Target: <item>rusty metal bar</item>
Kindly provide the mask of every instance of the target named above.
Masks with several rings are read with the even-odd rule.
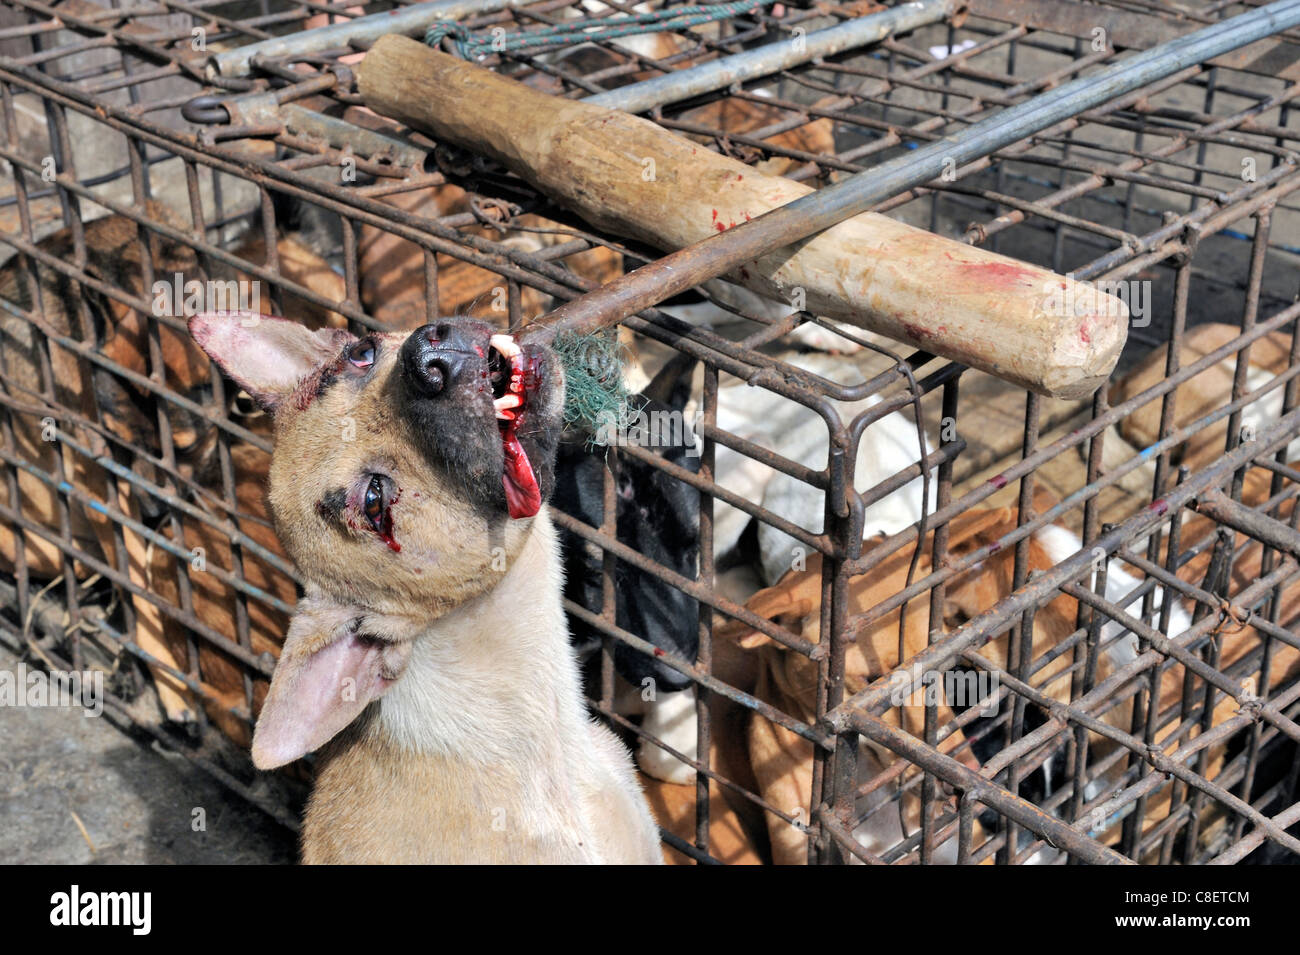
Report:
[[[869,209],[879,201],[939,178],[949,163],[960,167],[1099,105],[1213,57],[1300,24],[1300,0],[1277,0],[1273,3],[1164,44],[1086,78],[1080,78],[1002,112],[955,135],[920,148],[828,188],[810,194],[642,267],[554,310],[543,319],[546,337],[564,331],[590,331],[607,326],[781,247],[796,242]]]
[[[956,14],[964,0],[915,0],[787,40],[763,45],[746,51],[585,98],[586,103],[638,113],[765,76],[820,58],[867,46],[893,34],[906,32]]]
[[[1258,512],[1231,499],[1217,487],[1207,491],[1195,500],[1194,507],[1197,512],[1212,518],[1219,523],[1240,531],[1278,550],[1300,559],[1300,532],[1285,524]]]
[[[1082,835],[1061,820],[1045,812],[986,779],[955,759],[933,750],[906,733],[891,726],[878,717],[859,710],[854,712],[848,721],[848,726],[922,767],[946,778],[964,792],[971,792],[975,798],[1027,828],[1048,838],[1055,845],[1090,864],[1133,865],[1132,861]]]
[[[239,77],[251,72],[253,58],[278,59],[293,56],[305,56],[358,43],[372,42],[383,35],[394,33],[414,35],[438,20],[455,20],[491,13],[521,4],[521,0],[432,0],[432,2],[412,4],[392,11],[359,17],[310,30],[303,30],[281,37],[274,37],[217,54],[209,58],[206,68],[208,77]]]

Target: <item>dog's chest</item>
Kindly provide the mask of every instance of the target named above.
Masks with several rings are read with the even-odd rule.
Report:
[[[448,757],[415,756],[384,745],[343,738],[323,756],[303,826],[303,862],[310,864],[479,864],[592,863],[601,859],[578,816],[576,802],[565,793],[544,791],[501,772]]]

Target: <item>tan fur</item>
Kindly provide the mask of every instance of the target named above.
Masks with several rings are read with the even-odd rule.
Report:
[[[622,744],[587,718],[561,603],[561,573],[555,533],[545,507],[532,518],[511,519],[470,494],[448,451],[459,442],[477,459],[498,436],[490,404],[474,373],[459,379],[436,399],[462,402],[446,409],[447,432],[416,433],[400,355],[406,333],[370,335],[374,358],[359,372],[344,352],[356,340],[342,331],[309,333],[291,323],[206,316],[190,324],[201,345],[274,414],[276,448],[271,467],[270,501],[280,539],[308,581],[307,596],[298,606],[253,739],[254,763],[267,769],[328,742],[304,824],[303,857],[308,862],[660,862],[657,834]],[[535,429],[558,429],[563,380],[553,359],[542,364],[527,407]],[[390,542],[361,522],[356,497],[379,472],[392,482]],[[354,694],[337,682],[339,662],[361,659],[368,669]],[[440,441],[436,464],[424,441]]]
[[[1175,403],[1174,428],[1182,427],[1219,408],[1230,399],[1236,364],[1235,356],[1211,366],[1179,386]],[[1110,403],[1115,406],[1137,395],[1165,379],[1166,348],[1156,348],[1111,388]],[[1173,452],[1172,459],[1195,470],[1213,463],[1224,451],[1227,425],[1226,419],[1199,431]],[[1180,353],[1180,367],[1185,367],[1226,345],[1241,335],[1240,327],[1219,323],[1206,323],[1194,327],[1186,332]],[[1158,441],[1162,401],[1158,398],[1146,403],[1125,417],[1119,424],[1120,434],[1137,449],[1143,449]],[[1287,368],[1291,336],[1275,330],[1251,345],[1249,362],[1252,367],[1275,374]]]
[[[509,572],[494,589],[434,621],[418,636],[405,677],[364,717],[324,751],[303,829],[303,859],[309,863],[437,862],[454,863],[503,863],[658,862],[657,837],[633,777],[625,749],[606,729],[588,721],[575,694],[559,695],[562,683],[577,688],[576,668],[567,641],[557,590],[542,595],[536,577],[555,577],[554,532],[544,514],[534,519]]]
[[[527,534],[519,522],[506,523],[502,533],[456,492],[448,477],[430,465],[411,442],[407,423],[395,414],[390,394],[374,387],[356,396],[336,387],[296,415],[276,415],[275,448],[270,471],[270,501],[282,542],[308,579],[339,599],[364,598],[378,611],[398,615],[422,610],[434,619],[482,592],[500,575],[493,572],[492,546],[503,546],[506,560],[511,562],[522,548]],[[374,560],[370,535],[361,533],[342,539],[317,533],[311,515],[326,492],[351,482],[370,458],[381,460],[395,472],[410,475],[403,487],[403,515],[395,535],[403,549],[401,561]],[[393,348],[386,349],[387,372],[392,373],[395,349],[405,336],[382,336]],[[369,440],[345,442],[342,437],[345,424]],[[436,567],[438,585],[432,588],[425,571]]]

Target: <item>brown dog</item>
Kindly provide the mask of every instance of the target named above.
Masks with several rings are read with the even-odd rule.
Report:
[[[1230,400],[1236,362],[1235,355],[1209,367],[1179,386],[1175,406],[1174,428],[1182,427],[1221,407]],[[1290,336],[1275,330],[1254,342],[1250,351],[1246,390],[1252,391],[1286,368],[1289,362]],[[1174,451],[1171,461],[1196,469],[1209,465],[1224,451],[1227,423],[1225,419],[1200,430]],[[1113,406],[1133,397],[1165,379],[1166,349],[1157,347],[1111,388],[1110,401]],[[1180,366],[1185,367],[1228,344],[1241,335],[1240,327],[1219,323],[1206,323],[1187,330],[1180,353]],[[1120,434],[1137,449],[1147,448],[1158,440],[1162,401],[1158,398],[1148,402],[1125,417],[1119,426]],[[1243,426],[1252,426],[1259,432],[1277,418],[1281,408],[1282,389],[1275,390],[1242,410]]]
[[[419,246],[397,235],[364,225],[358,242],[362,300],[369,312],[387,327],[410,330],[424,323],[428,319],[424,253]],[[508,315],[507,282],[499,275],[451,256],[437,256],[437,304],[440,314],[466,315],[488,321],[504,329]],[[401,210],[430,218],[439,218],[470,211],[470,197],[459,186],[447,184],[395,194],[384,200]],[[504,237],[486,225],[465,230],[527,252],[540,252],[573,238],[557,226],[538,215],[521,216],[520,224],[539,231],[518,231]],[[622,273],[622,256],[602,246],[563,259],[566,266],[583,277],[602,285]],[[524,318],[533,319],[552,306],[551,297],[527,285],[520,285],[521,309]]]
[[[0,354],[8,397],[27,405],[44,393],[46,378],[39,341],[41,331],[84,342],[127,371],[143,377],[151,373],[149,337],[156,322],[165,385],[196,403],[203,403],[210,382],[208,357],[179,329],[42,264],[29,272],[20,255],[0,270],[0,295],[34,316],[35,322],[6,311],[0,318]],[[102,425],[107,436],[88,425],[69,429],[76,442],[128,465],[145,480],[166,485],[168,479],[143,456],[161,457],[162,443],[148,392],[125,377],[93,365],[59,344],[51,344],[49,378],[52,401]],[[60,462],[69,485],[140,523],[142,495],[80,453],[43,438],[41,414],[13,414],[14,456],[54,475]],[[148,288],[136,223],[111,215],[84,225],[88,274],[124,294],[157,303],[156,289]],[[177,476],[211,489],[218,486],[216,428],[172,402],[162,402],[173,441]],[[120,532],[130,582],[179,607],[177,558],[124,526]],[[134,597],[136,639],[142,650],[177,670],[188,672],[186,630],[146,597]],[[344,279],[292,238],[277,242],[278,274],[330,300],[343,300]],[[69,497],[70,543],[89,557],[121,568],[114,537],[117,525],[104,511]],[[0,562],[12,571],[20,546],[32,576],[49,578],[63,572],[62,552],[39,532],[0,530]],[[52,484],[19,470],[20,513],[55,538],[61,535],[59,497]],[[190,247],[150,232],[147,254],[155,280],[174,284],[177,274],[187,281],[200,275],[198,258]],[[256,453],[235,445],[239,506],[253,517],[245,531],[274,551],[279,547],[267,526],[256,519],[262,493],[255,471],[239,467],[256,461]],[[210,627],[224,633],[232,620],[231,595],[219,600],[212,588],[225,589],[211,574],[195,574],[195,613]],[[194,719],[191,692],[164,669],[152,668],[162,706],[169,720],[185,723]],[[228,540],[202,523],[186,518],[188,547],[202,546],[212,560],[228,562]],[[342,325],[342,316],[289,294],[284,299],[312,324]],[[264,621],[257,607],[250,607],[254,644],[263,649],[271,634],[277,642],[283,633],[283,618]],[[254,558],[246,572],[275,595],[292,600],[292,581],[266,573]],[[74,260],[73,232],[64,229],[41,242],[39,248],[57,259]],[[214,694],[241,697],[242,677],[221,672],[207,688]],[[263,264],[267,251],[260,237],[245,242],[233,253],[251,263]],[[167,208],[151,200],[146,209],[150,217],[182,232],[186,228]],[[217,264],[210,275],[221,282],[248,281],[248,275]],[[222,705],[212,713],[236,740],[242,737]],[[106,442],[109,434],[144,452],[132,455]],[[88,572],[77,564],[73,571],[79,578]],[[203,681],[207,671],[200,663],[196,672]]]
[[[94,365],[59,344],[50,344],[48,372],[44,367],[40,339],[61,335],[98,348],[101,354],[137,375],[149,375],[149,317],[90,286],[75,284],[62,273],[42,263],[28,271],[19,255],[0,272],[0,296],[16,304],[36,321],[6,311],[0,321],[6,393],[20,402],[42,395],[156,457],[161,454],[156,418],[149,413],[143,390],[126,379]],[[40,416],[33,414],[14,414],[12,454],[54,475],[60,466],[70,485],[135,521],[141,520],[139,499],[126,482],[114,477],[86,456],[45,437]],[[106,285],[138,298],[151,299],[135,223],[112,215],[85,225],[86,272]],[[118,569],[123,565],[114,540],[115,522],[101,510],[69,495],[70,543],[84,554]],[[159,322],[159,345],[168,386],[192,394],[207,377],[206,360],[183,333]],[[0,560],[11,570],[21,546],[30,574],[50,578],[65,571],[63,556],[54,543],[37,531],[0,531]],[[169,402],[165,406],[174,441],[178,471],[188,478],[202,472],[210,446],[196,420]],[[54,486],[25,471],[18,471],[22,515],[54,537],[61,537],[60,496]],[[148,254],[159,278],[195,274],[197,259],[191,248],[151,233]],[[144,587],[147,543],[130,529],[121,529],[128,579]],[[160,696],[168,714],[179,719],[189,713],[175,680],[157,671]],[[83,446],[112,457],[115,449],[90,424],[72,426],[70,435]],[[41,250],[64,261],[75,259],[72,231],[62,230],[40,243]],[[144,651],[165,660],[169,657],[154,628],[147,624],[140,631],[139,644]],[[115,455],[149,480],[158,476],[146,459],[128,457]],[[147,600],[136,599],[136,615],[148,619],[158,612]],[[150,202],[149,214],[176,226],[166,207]],[[89,572],[74,564],[78,578]]]
[[[785,729],[755,714],[750,725],[750,758],[763,795],[777,806],[807,812],[812,784],[812,745]],[[717,635],[763,655],[758,696],[805,722],[813,719],[817,674],[815,665],[750,628],[730,622]],[[758,592],[746,606],[815,642],[818,638],[821,592],[821,559],[815,554],[804,572],[788,574],[777,586]],[[943,624],[946,630],[971,619],[1011,592],[1014,549],[1006,547],[948,583]],[[898,610],[860,633],[846,656],[846,691],[853,692],[894,669],[898,662]],[[957,557],[992,543],[1015,526],[1014,510],[963,513],[950,524],[950,551]],[[863,612],[902,589],[911,552],[907,548],[849,585],[849,612]],[[1184,725],[1173,717],[1182,697],[1185,669],[1176,663],[1161,670],[1157,742],[1168,754],[1191,741],[1200,730],[1172,735]],[[1077,601],[1061,594],[1036,613],[1033,656],[1036,660],[1075,630]],[[1050,525],[1029,538],[1028,570],[1046,570],[1079,549],[1080,541],[1067,531]],[[1261,649],[1262,637],[1254,628],[1228,619],[1215,631],[1221,671]],[[1098,663],[1098,682],[1137,656],[1132,636],[1120,638],[1118,625],[1108,623],[1102,630],[1103,651]],[[796,829],[768,816],[775,860],[796,865],[806,860],[806,840]],[[1037,670],[1030,682],[1058,702],[1069,701],[1068,653]],[[1268,685],[1274,690],[1300,674],[1300,651],[1275,641]],[[887,848],[902,837],[895,813],[878,813],[880,824],[861,826],[856,835],[872,850]],[[922,595],[909,604],[905,658],[923,649],[928,625],[928,595]],[[1168,816],[1173,796],[1183,784],[1166,783],[1147,797],[1141,831],[1148,832]],[[1235,594],[1259,576],[1263,547],[1255,542],[1234,564],[1230,592]],[[1111,563],[1106,595],[1119,603],[1138,583],[1117,563]],[[1291,628],[1300,616],[1300,594],[1294,586],[1284,593],[1278,623]],[[1125,732],[1131,730],[1132,698],[1102,714],[1102,720]],[[1218,692],[1209,723],[1215,727],[1238,712],[1237,702]],[[1168,635],[1175,639],[1192,624],[1188,609],[1180,600],[1173,605]],[[920,736],[922,708],[902,706],[888,712],[893,721],[901,711],[906,730]],[[1180,569],[1181,578],[1200,584],[1210,557],[1208,550]],[[998,667],[1006,667],[1006,635],[979,650]],[[1210,531],[1209,522],[1194,515],[1184,526],[1184,546]],[[1211,747],[1203,774],[1213,780],[1222,768],[1225,746]],[[1109,845],[1121,837],[1117,819],[1092,827],[1095,836]],[[865,751],[877,774],[889,768],[896,758],[885,751]],[[964,737],[959,730],[942,741],[939,747],[962,759]],[[920,825],[914,796],[902,802],[908,832]],[[1090,745],[1097,759],[1114,750],[1116,744],[1090,733]],[[884,798],[877,789],[861,808],[870,809]],[[928,545],[916,576],[928,573]],[[940,707],[939,726],[951,718],[951,712]]]
[[[753,770],[766,799],[789,812],[810,813],[813,760],[812,745],[798,735],[756,714],[751,721],[749,743]],[[804,722],[814,721],[818,666],[748,627],[731,622],[717,634],[763,655],[758,696]],[[804,571],[788,574],[778,585],[759,592],[746,605],[758,615],[781,623],[812,642],[820,641],[821,555],[813,555]],[[949,582],[941,627],[946,631],[981,613],[1012,592],[1014,548],[999,549]],[[853,693],[899,667],[899,612],[897,608],[860,631],[845,655],[845,693]],[[950,553],[957,559],[991,544],[1016,527],[1014,509],[967,511],[949,523]],[[850,613],[863,613],[905,588],[912,549],[904,548],[867,574],[849,581],[848,596]],[[1040,609],[1035,618],[1031,659],[1038,660],[1075,630],[1077,601],[1062,594]],[[904,835],[897,812],[878,808],[887,798],[885,787],[876,787],[858,808],[861,813],[871,813],[855,835],[876,854],[894,846]],[[1027,561],[1030,570],[1046,570],[1081,546],[1061,527],[1030,536]],[[807,838],[782,820],[768,816],[775,862],[799,865],[807,860]],[[904,662],[926,647],[930,626],[928,593],[909,602],[904,637]],[[1031,682],[1054,700],[1069,701],[1071,654],[1062,654],[1036,671]],[[1131,637],[1110,641],[1103,635],[1104,651],[1099,662],[1099,680],[1132,657],[1136,646]],[[922,732],[925,706],[908,703],[890,709],[885,717],[918,737]],[[863,749],[864,782],[890,769],[898,759],[892,752],[867,744]],[[959,729],[941,741],[940,748],[974,768],[978,766]],[[999,668],[1006,669],[1008,636],[1004,634],[979,651]],[[911,791],[903,797],[903,822],[910,833],[920,826],[919,801]],[[915,578],[929,574],[930,543],[927,539]],[[953,718],[953,712],[940,703],[937,714],[939,727]],[[937,858],[951,862],[955,845],[943,844]],[[897,778],[900,786],[916,774],[912,768]]]
[[[793,732],[756,714],[752,718],[749,731],[749,749],[753,771],[764,799],[805,822],[810,818],[813,768],[813,745]],[[807,724],[816,721],[817,665],[802,655],[788,650],[759,632],[734,622],[721,627],[716,636],[762,655],[757,696]],[[761,617],[779,622],[810,641],[819,642],[821,590],[821,555],[813,554],[803,571],[791,572],[775,586],[759,592],[746,605]],[[897,666],[899,617],[897,609],[871,626],[847,650],[845,664],[845,693],[854,693]],[[871,573],[850,582],[849,605],[852,612],[863,612],[903,589],[911,553],[905,548]],[[803,865],[807,860],[807,840],[803,833],[771,814],[767,819],[774,863]],[[987,528],[1004,528],[1013,513],[1005,510],[963,515],[951,523],[954,549]],[[915,599],[909,606],[904,640],[906,658],[925,648],[928,628],[928,599]],[[900,713],[907,731],[920,735],[924,715],[922,707],[906,706],[890,709],[888,718],[897,723]],[[865,747],[863,763],[873,766],[864,779],[876,775],[895,762],[894,755]],[[919,806],[913,798],[905,805],[911,827],[919,826]],[[960,732],[947,739],[944,749],[951,751],[963,742]],[[941,725],[952,716],[945,706],[939,720]],[[885,848],[876,840],[867,846],[872,852]],[[919,575],[930,572],[924,560]]]

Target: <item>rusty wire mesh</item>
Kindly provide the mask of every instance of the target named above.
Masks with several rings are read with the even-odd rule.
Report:
[[[1286,35],[1262,55],[1193,67],[882,205],[879,212],[1089,281],[1129,282],[1149,296],[1114,379],[1155,368],[1141,386],[1072,403],[1041,398],[927,354],[876,341],[829,379],[798,372],[780,350],[801,320],[732,313],[747,330],[730,338],[703,328],[681,339],[653,309],[625,323],[645,355],[684,352],[701,360],[704,451],[698,475],[674,469],[650,448],[619,448],[702,492],[699,572],[688,580],[617,542],[611,514],[600,528],[560,519],[605,554],[605,605],[573,610],[606,635],[591,668],[592,705],[633,741],[644,730],[615,707],[614,644],[650,646],[614,625],[614,562],[665,578],[701,603],[699,660],[669,660],[696,683],[699,756],[684,829],[664,837],[680,858],[714,859],[723,807],[744,818],[761,859],[778,843],[813,862],[1220,861],[1297,851],[1297,633],[1296,472],[1286,453],[1297,426],[1300,127],[1294,116],[1300,37]],[[207,78],[209,52],[393,7],[387,3],[4,1],[0,6],[0,156],[9,164],[0,201],[0,242],[13,249],[4,290],[6,365],[0,376],[1,519],[12,529],[5,577],[5,640],[54,665],[109,669],[113,713],[188,756],[292,826],[295,779],[254,775],[228,740],[245,746],[299,582],[277,547],[253,476],[264,473],[270,432],[215,375],[167,361],[184,320],[152,308],[151,289],[173,261],[201,276],[235,269],[270,289],[268,308],[295,317],[309,309],[356,327],[380,327],[366,282],[382,278],[358,248],[382,234],[407,254],[413,323],[457,307],[513,325],[604,280],[590,265],[594,250],[627,269],[654,253],[586,226],[514,177],[359,110],[346,47],[299,59],[256,60],[248,78]],[[1090,6],[986,0],[955,19],[651,114],[662,126],[812,185],[831,181],[1187,28],[1234,14],[1250,4],[1114,2]],[[581,96],[872,11],[870,2],[795,4],[681,34],[655,56],[606,40],[569,59],[547,51],[490,56],[484,63],[560,95]],[[786,619],[755,621],[712,552],[712,509],[725,503],[782,528],[822,561],[818,642]],[[925,709],[918,722],[891,698],[890,666],[862,669],[851,648],[904,604],[937,619],[917,665],[992,673],[999,696],[990,711]],[[852,418],[823,417],[833,452],[825,469],[808,469],[716,428],[718,390],[751,380],[811,409],[878,396]],[[928,525],[862,541],[862,511],[923,473],[916,465],[855,493],[853,469],[865,427],[896,411],[916,423],[932,446],[924,468],[934,496]],[[736,449],[828,496],[825,532],[788,526],[757,502],[719,491],[712,474],[717,447]],[[809,676],[809,713],[788,712],[714,668],[720,629],[739,616],[773,641],[756,659]],[[710,742],[745,749],[747,721],[761,719],[807,750],[811,801],[791,805],[711,751]],[[578,4],[547,0],[465,21],[473,32],[528,29],[578,14]],[[1004,554],[1011,562],[996,603],[959,615],[949,591]],[[331,265],[336,292],[289,267],[282,235],[321,222],[311,253]],[[994,538],[952,551],[949,523],[994,505],[1014,508]],[[184,727],[162,721],[145,664],[198,702]],[[906,588],[855,602],[853,586],[919,552]],[[128,221],[117,272],[96,256],[94,225],[109,213]],[[1036,532],[1054,523],[1078,535],[1076,551],[1035,564]],[[1098,660],[1131,629],[1139,650],[1124,668],[1105,673]],[[469,199],[452,211],[421,200],[453,175]],[[165,629],[177,656],[170,664],[141,647],[141,626]],[[1070,622],[1048,647],[1026,639],[1051,612]],[[111,322],[142,316],[133,349],[114,347]],[[1106,586],[1122,563],[1138,589],[1118,603]],[[1225,400],[1197,404],[1208,374],[1227,375]],[[25,347],[41,374],[28,381],[11,364]],[[1170,628],[1177,594],[1191,628]],[[595,18],[631,9],[613,2],[581,14]],[[395,151],[372,133],[394,135],[412,152]],[[1209,325],[1232,326],[1215,338],[1192,338]]]

